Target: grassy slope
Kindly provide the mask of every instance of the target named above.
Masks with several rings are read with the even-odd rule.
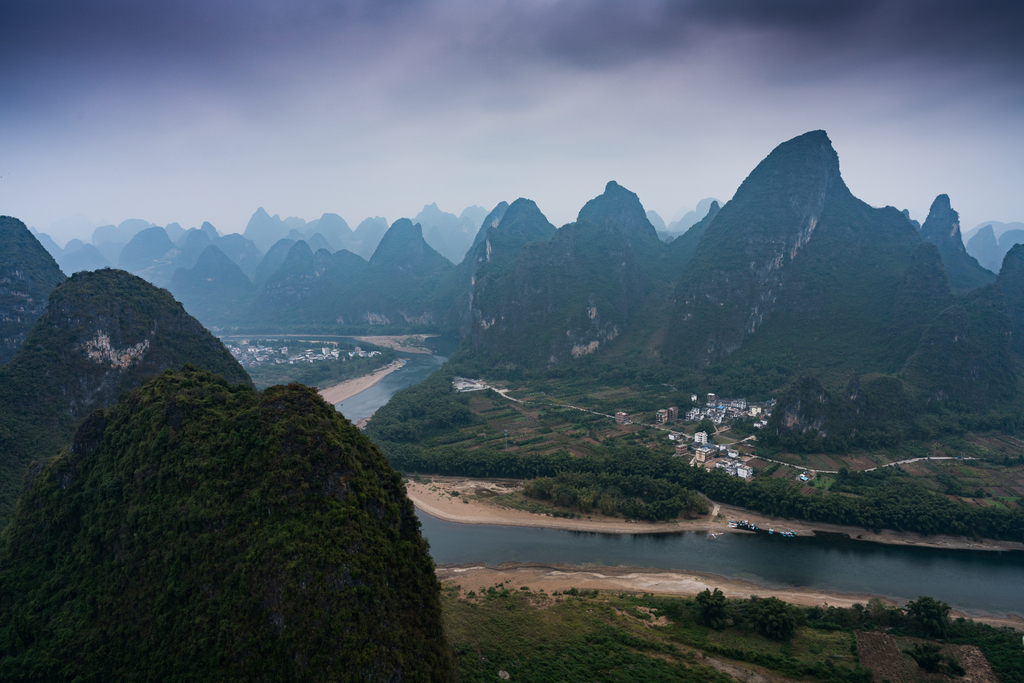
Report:
[[[726,625],[718,630],[704,626],[695,600],[645,595],[615,594],[570,590],[562,594],[546,594],[499,584],[493,586],[447,584],[442,594],[447,634],[458,655],[462,682],[493,680],[502,669],[515,681],[649,681],[733,681],[711,667],[715,664],[798,680],[868,682],[872,675],[859,666],[856,630],[895,629],[892,633],[921,636],[919,626],[902,611],[875,604],[850,608],[790,608],[799,625],[789,641],[778,641],[759,635],[753,619],[753,600],[730,600],[726,606]],[[1014,680],[1022,670],[1018,659],[1019,633],[960,620],[948,626],[948,642],[978,644],[1004,682]]]

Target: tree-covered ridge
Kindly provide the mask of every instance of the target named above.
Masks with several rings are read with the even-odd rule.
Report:
[[[956,423],[955,415],[970,416],[1013,433],[1024,423],[1020,403],[1020,365],[1024,348],[1019,337],[1024,324],[1024,246],[1016,247],[1008,253],[996,282],[960,295],[950,295],[941,273],[934,272],[935,246],[920,245],[895,302],[895,319],[906,331],[900,336],[892,335],[896,361],[916,334],[918,342],[901,368],[872,376],[863,383],[855,376],[845,391],[838,390],[833,376],[831,392],[814,377],[801,377],[780,394],[778,406],[760,440],[763,445],[801,452],[817,450],[844,452],[856,447],[895,446],[908,439],[932,439],[938,423]]]
[[[48,457],[67,444],[80,420],[94,410],[112,405],[117,397],[167,369],[179,369],[188,362],[221,375],[232,384],[250,384],[249,376],[219,341],[190,316],[169,293],[123,271],[108,269],[75,274],[51,292],[46,313],[37,322],[13,360],[0,368],[0,526],[7,521],[29,460]]]
[[[622,334],[636,317],[655,278],[662,274],[665,245],[659,240],[636,195],[614,182],[608,183],[603,194],[587,203],[580,212],[576,222],[560,227],[548,241],[525,244],[509,274],[485,290],[473,305],[472,349],[501,363],[537,367],[561,363],[593,353]],[[509,220],[510,207],[498,229]]]
[[[474,333],[481,318],[491,306],[491,302],[504,285],[504,281],[511,272],[523,247],[532,242],[547,242],[557,231],[532,200],[519,198],[510,205],[499,204],[484,223],[472,248],[453,274],[456,285],[461,291],[457,292],[455,310],[460,332],[465,335]]]
[[[202,370],[168,372],[132,392],[111,409],[94,413],[80,427],[71,448],[33,472],[11,525],[0,536],[0,678],[6,680],[451,681],[454,666],[442,632],[438,586],[416,516],[399,478],[373,444],[312,390],[296,384],[257,392]]]
[[[19,219],[7,216],[0,216],[0,364],[8,362],[16,353],[37,319],[44,312],[49,294],[64,279],[64,275],[53,258],[38,240]]]

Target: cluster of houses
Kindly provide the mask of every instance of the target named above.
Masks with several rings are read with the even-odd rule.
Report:
[[[254,367],[268,362],[280,364],[288,362],[287,357],[283,358],[282,354],[287,356],[288,348],[284,347],[275,348],[257,343],[251,344],[246,340],[241,340],[237,346],[226,343],[230,351],[243,367]]]
[[[695,407],[686,413],[685,419],[689,422],[695,422],[706,418],[716,425],[727,424],[732,421],[746,417],[758,418],[753,426],[760,428],[765,426],[775,404],[775,399],[759,403],[748,403],[745,398],[734,399],[719,397],[714,393],[708,393],[705,405]],[[690,397],[692,402],[697,403],[698,396],[695,394]]]
[[[741,458],[741,452],[727,445],[711,443],[707,432],[698,432],[693,435],[692,444],[678,443],[675,448],[675,457],[689,457],[693,453],[691,465],[701,467],[713,467],[722,469],[732,476],[737,476],[743,479],[750,479],[753,475],[753,468],[749,467]],[[671,433],[669,439],[681,442],[686,435],[679,433]]]
[[[489,387],[481,380],[477,379],[471,379],[458,376],[454,376],[452,381],[452,385],[455,391],[461,393],[461,392],[478,391],[486,389]]]
[[[308,349],[290,355],[288,346],[275,347],[258,344],[251,344],[246,340],[242,340],[235,346],[229,346],[230,351],[243,367],[253,367],[264,363],[285,364],[338,360],[343,360],[354,357],[371,357],[380,355],[380,351],[364,351],[357,345],[353,351],[344,352],[340,351],[336,344],[332,347],[322,347],[318,349]]]

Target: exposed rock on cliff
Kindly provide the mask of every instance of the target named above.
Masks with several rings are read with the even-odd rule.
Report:
[[[48,296],[55,286],[64,280],[64,275],[53,258],[20,220],[7,216],[0,216],[0,365],[11,360],[24,341],[29,331],[45,310]]]

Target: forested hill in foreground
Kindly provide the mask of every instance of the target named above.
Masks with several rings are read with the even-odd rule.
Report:
[[[72,446],[32,474],[13,521],[0,536],[0,679],[24,681],[438,681],[454,680],[454,663],[442,629],[439,588],[419,525],[400,478],[370,441],[311,389],[297,385],[258,392],[205,371],[167,372],[129,393],[113,408],[92,414],[77,431]]]
[[[251,385],[249,377],[224,346],[183,309],[168,293],[124,271],[107,269],[76,274],[52,291],[45,314],[40,317],[13,360],[0,368],[0,528],[8,520],[30,460],[49,457],[68,443],[79,421],[94,410],[111,405],[119,395],[139,386],[144,380],[168,369],[176,370],[188,363],[222,375],[229,383]]]
[[[15,354],[36,321],[45,309],[47,299],[52,289],[65,279],[58,265],[38,240],[20,220],[7,216],[0,216],[0,243],[3,252],[0,261],[0,364],[8,362]]]

